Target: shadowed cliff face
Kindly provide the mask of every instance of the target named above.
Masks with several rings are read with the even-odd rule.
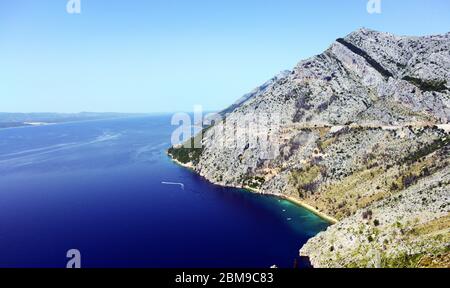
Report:
[[[374,266],[420,266],[445,265],[443,258],[435,255],[448,255],[449,233],[449,142],[448,125],[450,114],[450,34],[424,37],[404,37],[362,29],[334,42],[324,53],[298,63],[292,72],[276,78],[228,109],[226,119],[209,128],[202,137],[202,152],[195,153],[194,169],[212,182],[223,185],[252,187],[265,193],[280,194],[297,198],[321,211],[342,221],[311,240],[302,249],[302,255],[309,256],[313,265],[321,267]],[[267,153],[264,138],[268,138],[273,153]]]

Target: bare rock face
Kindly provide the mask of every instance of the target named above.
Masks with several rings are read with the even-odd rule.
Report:
[[[362,29],[336,41],[323,53],[301,62],[290,72],[284,72],[246,96],[224,111],[225,119],[218,120],[201,134],[202,148],[200,152],[186,151],[185,162],[191,162],[197,172],[212,182],[223,185],[252,188],[264,193],[279,194],[296,198],[341,221],[309,241],[301,250],[301,255],[308,256],[315,267],[444,266],[449,257],[450,235],[449,143],[450,139],[448,124],[450,117],[450,34],[424,37],[404,37]],[[172,156],[177,159],[177,154],[172,151]]]

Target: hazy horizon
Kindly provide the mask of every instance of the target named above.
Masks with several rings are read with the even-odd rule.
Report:
[[[90,114],[119,114],[140,115],[167,115],[171,114],[184,112],[187,113],[194,113],[192,108],[191,110],[181,111],[182,110],[174,111],[148,112],[132,112],[122,111],[124,112],[110,111],[101,112],[95,111],[90,111],[68,112],[49,111],[35,112],[33,111],[29,112],[10,112],[0,111],[0,114],[81,114],[85,113]],[[225,109],[226,107],[224,109],[213,111],[211,110],[203,111],[203,113],[214,113],[219,112]]]
[[[201,104],[206,111],[217,111],[225,108],[284,69],[291,69],[300,61],[321,53],[336,39],[362,27],[402,35],[418,35],[441,34],[449,32],[450,22],[448,15],[450,2],[445,0],[382,1],[381,14],[368,14],[365,0],[333,1],[299,1],[285,0],[274,3],[252,0],[243,2],[235,0],[220,3],[200,0],[188,3],[184,1],[93,1],[81,0],[81,14],[69,14],[66,10],[66,1],[41,1],[19,0],[0,3],[0,38],[3,44],[0,49],[1,77],[7,85],[0,86],[0,93],[4,98],[0,110],[4,112],[33,113],[52,111],[59,113],[76,113],[80,111],[131,113],[172,113],[176,111],[192,111],[194,105]]]

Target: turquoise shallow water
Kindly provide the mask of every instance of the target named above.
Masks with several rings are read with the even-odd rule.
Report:
[[[257,195],[238,189],[223,188],[211,184],[192,172],[176,165],[167,158],[165,151],[170,145],[170,136],[175,127],[170,126],[170,116],[149,117],[81,122],[38,127],[27,127],[0,130],[0,267],[66,267],[66,250],[75,248],[81,251],[83,267],[254,267],[268,267],[275,264],[281,267],[292,267],[302,244],[328,226],[326,222],[310,212],[287,201],[268,196]],[[185,186],[184,190],[175,185],[165,185],[161,182],[182,182]]]

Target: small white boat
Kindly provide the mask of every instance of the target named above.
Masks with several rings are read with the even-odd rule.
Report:
[[[161,182],[162,184],[167,185],[177,185],[181,187],[181,189],[185,190],[183,189],[185,189],[185,185],[183,183],[167,182]]]

